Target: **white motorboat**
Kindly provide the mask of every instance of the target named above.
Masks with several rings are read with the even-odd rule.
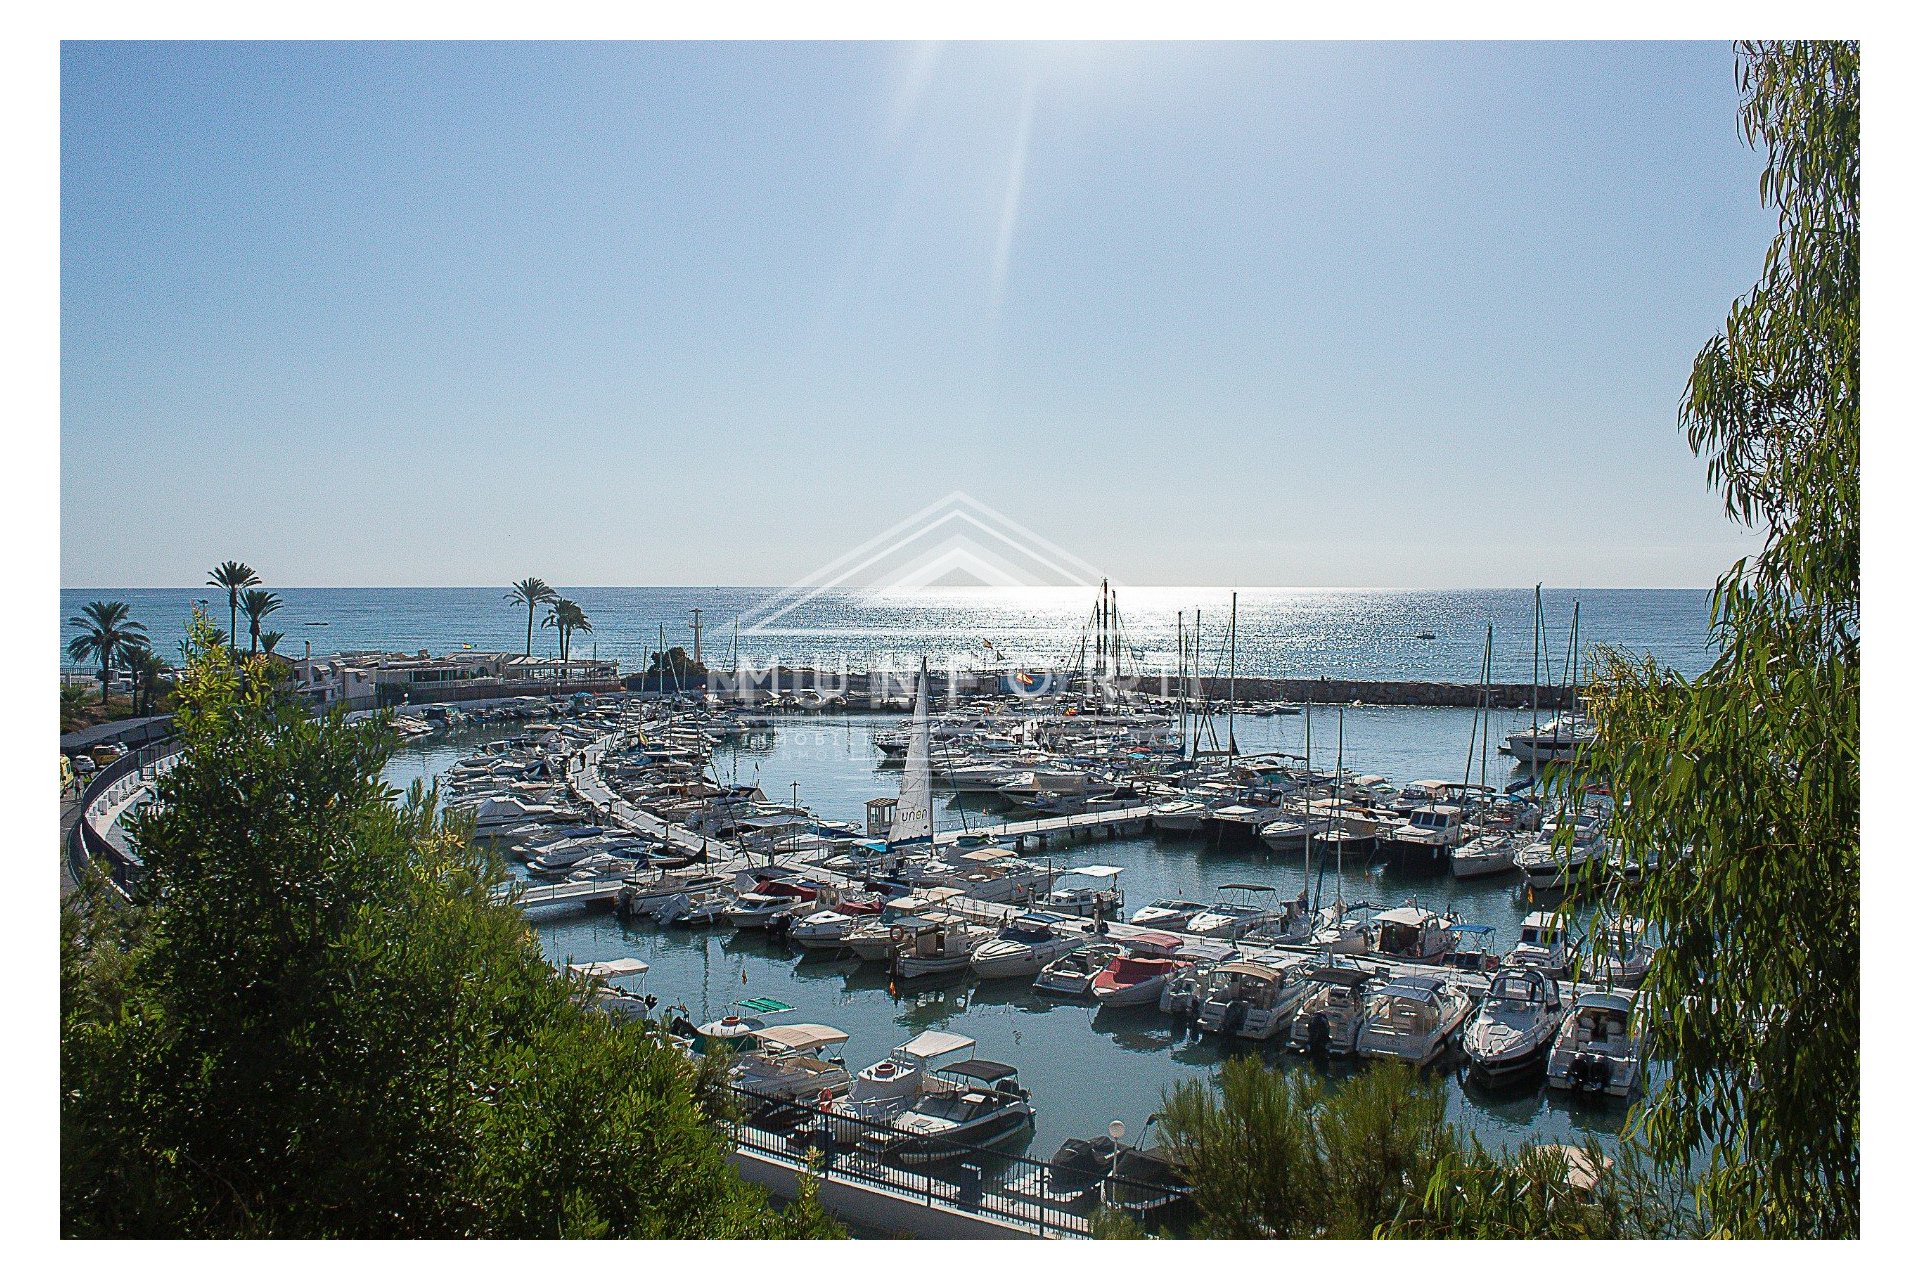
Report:
[[[616,985],[615,979],[636,978],[648,972],[649,967],[645,961],[630,957],[612,960],[568,964],[571,974],[588,979],[589,985],[585,998],[590,1006],[603,1010],[619,1020],[644,1019],[650,1015],[654,1001]]]
[[[1124,906],[1124,895],[1116,882],[1125,868],[1105,865],[1090,865],[1061,872],[1054,886],[1040,904],[1045,910],[1078,917],[1096,916],[1106,920],[1117,919]]]
[[[730,1052],[736,1053],[752,1049],[754,1034],[765,1029],[767,1016],[793,1012],[793,1007],[783,1002],[767,998],[754,998],[729,1006],[730,1011],[721,1017],[694,1028],[693,1047],[701,1053]]]
[[[732,1082],[743,1091],[766,1099],[823,1101],[847,1093],[853,1080],[839,1049],[849,1038],[846,1032],[821,1024],[785,1024],[764,1028],[752,1034],[753,1050],[739,1055],[731,1067]]]
[[[895,1048],[888,1057],[859,1071],[845,1097],[828,1107],[829,1112],[868,1121],[885,1122],[902,1113],[912,1104],[925,1084],[932,1062],[972,1048],[976,1043],[972,1037],[931,1029]]]
[[[1185,931],[1197,936],[1237,939],[1271,922],[1283,918],[1283,913],[1274,909],[1270,904],[1276,891],[1271,886],[1245,883],[1231,883],[1221,886],[1222,892],[1236,894],[1235,898],[1213,904],[1189,920]]]
[[[618,910],[623,914],[633,916],[651,915],[661,902],[679,895],[727,888],[728,877],[700,872],[675,873],[643,869],[624,878],[618,900]]]
[[[1595,950],[1594,979],[1610,986],[1637,987],[1644,981],[1658,948],[1647,940],[1645,922],[1619,915],[1601,926]]]
[[[1515,865],[1522,872],[1529,887],[1538,890],[1566,889],[1585,874],[1590,864],[1606,856],[1605,824],[1594,818],[1584,815],[1575,819],[1561,818],[1543,824],[1538,836],[1516,855]]]
[[[1497,830],[1477,834],[1452,851],[1450,858],[1451,872],[1457,880],[1500,874],[1513,870],[1521,842],[1512,830]]]
[[[713,888],[675,895],[658,903],[650,913],[656,922],[675,927],[697,927],[722,922],[733,903],[733,895],[724,889]]]
[[[906,980],[955,973],[967,969],[974,951],[992,935],[988,929],[955,921],[941,921],[934,928],[905,935],[889,956],[888,970],[895,978]]]
[[[1366,1016],[1366,991],[1375,979],[1372,972],[1344,965],[1325,965],[1307,974],[1311,988],[1301,1002],[1288,1035],[1288,1047],[1320,1056],[1335,1055],[1342,1056],[1354,1053],[1360,1027]]]
[[[1200,1005],[1197,1022],[1202,1031],[1235,1035],[1254,1040],[1265,1040],[1290,1030],[1295,1015],[1311,984],[1307,977],[1315,970],[1313,963],[1302,958],[1272,964],[1237,960],[1216,967]]]
[[[1157,930],[1183,930],[1195,915],[1208,910],[1208,904],[1189,900],[1169,899],[1160,899],[1136,911],[1128,922],[1139,927]]]
[[[877,921],[878,913],[868,910],[853,910],[853,904],[843,901],[829,908],[812,912],[804,917],[796,916],[788,932],[788,939],[807,949],[822,950],[839,950],[844,948],[847,936],[863,924]]]
[[[1564,976],[1568,969],[1569,957],[1568,934],[1565,922],[1558,912],[1542,910],[1529,913],[1523,921],[1519,940],[1501,960],[1504,966],[1537,968],[1554,977]]]
[[[1361,1056],[1391,1058],[1422,1066],[1439,1056],[1464,1021],[1472,1005],[1469,996],[1445,977],[1423,975],[1397,977],[1369,998],[1366,1016],[1356,1037],[1356,1050]]]
[[[1630,1096],[1639,1086],[1642,1071],[1643,1039],[1636,1029],[1633,1002],[1627,995],[1610,992],[1590,992],[1579,996],[1556,1038],[1548,1058],[1547,1081],[1551,1087],[1579,1092],[1594,1092],[1622,1098]]]
[[[782,917],[789,916],[802,900],[795,896],[757,892],[745,892],[737,895],[732,904],[726,909],[725,916],[728,923],[737,929],[765,929]]]
[[[939,902],[957,894],[957,890],[936,888],[890,901],[881,916],[864,921],[843,933],[842,945],[863,961],[886,961],[893,951],[910,937],[939,928],[948,921],[948,914],[937,909]]]
[[[1424,963],[1439,963],[1456,947],[1458,940],[1454,918],[1410,903],[1404,906],[1381,912],[1374,917],[1370,949],[1372,953],[1386,958]]]
[[[1093,942],[1083,944],[1046,965],[1035,978],[1033,985],[1035,991],[1059,997],[1082,998],[1089,996],[1092,981],[1124,949],[1116,942]]]
[[[1153,806],[1148,819],[1156,832],[1178,835],[1190,835],[1200,832],[1209,816],[1209,809],[1203,802],[1191,799],[1178,799],[1164,802]]]
[[[1287,813],[1266,824],[1259,831],[1261,841],[1276,853],[1295,853],[1305,851],[1310,840],[1318,842],[1325,839],[1336,825],[1332,817],[1322,814]]]
[[[1077,927],[1071,932],[1062,931],[1063,917],[1038,914],[1019,916],[1000,929],[998,933],[978,945],[971,954],[970,964],[975,973],[983,979],[1033,977],[1054,960],[1080,946],[1086,937]]]
[[[1478,1011],[1462,1035],[1462,1045],[1475,1073],[1490,1081],[1511,1078],[1542,1066],[1567,1013],[1556,980],[1536,968],[1506,967],[1496,973]]]

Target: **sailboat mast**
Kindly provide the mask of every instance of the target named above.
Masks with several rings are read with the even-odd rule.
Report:
[[[1537,582],[1534,619],[1534,636],[1533,673],[1531,691],[1532,719],[1532,732],[1536,741],[1539,729],[1539,690],[1541,647],[1542,643],[1541,626],[1543,616],[1541,594],[1541,585]],[[1530,749],[1537,755],[1537,743]],[[1530,767],[1535,762],[1529,759]]]
[[[1228,752],[1230,756],[1238,753],[1234,731],[1234,720],[1237,703],[1236,686],[1237,651],[1237,591],[1230,599],[1229,658],[1228,721]]]
[[[1485,657],[1483,664],[1482,697],[1482,710],[1485,726],[1481,739],[1481,787],[1487,788],[1487,769],[1491,732],[1491,657],[1493,650],[1493,624],[1489,623]]]
[[[1303,854],[1303,894],[1311,878],[1312,851],[1314,827],[1314,814],[1311,806],[1314,787],[1312,763],[1312,699],[1310,693],[1306,700],[1304,739],[1304,750],[1307,802],[1305,815],[1307,830]]]

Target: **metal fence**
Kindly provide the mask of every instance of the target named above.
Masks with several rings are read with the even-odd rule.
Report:
[[[84,877],[90,865],[99,866],[117,888],[127,893],[145,868],[93,827],[91,815],[95,807],[111,803],[150,780],[155,779],[180,748],[176,742],[162,740],[126,753],[91,776],[82,792],[76,819],[68,835],[67,854],[69,869],[76,881]]]
[[[1020,1226],[1042,1236],[1090,1237],[1092,1214],[1104,1205],[1157,1226],[1175,1223],[1186,1203],[1187,1189],[1168,1179],[1131,1173],[1122,1166],[1139,1162],[1137,1154],[1124,1150],[1117,1160],[1103,1155],[1092,1167],[1070,1168],[986,1146],[915,1136],[910,1157],[897,1149],[906,1134],[889,1123],[862,1119],[814,1104],[770,1097],[729,1086],[737,1114],[727,1125],[738,1147],[804,1167],[823,1180],[877,1187],[925,1203]]]

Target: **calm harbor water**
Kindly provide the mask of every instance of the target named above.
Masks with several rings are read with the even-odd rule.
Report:
[[[703,609],[705,653],[711,661],[847,663],[857,670],[883,660],[909,670],[925,655],[938,666],[992,654],[1036,664],[1070,660],[1094,602],[1094,591],[1065,588],[949,590],[908,595],[826,594],[805,600],[778,618],[775,630],[741,629],[736,645],[733,620],[762,606],[773,594],[765,589],[685,587],[561,587],[588,615],[595,630],[576,638],[575,651],[644,666],[664,627],[668,644],[691,646],[690,611]],[[1532,589],[1419,591],[1256,588],[1238,592],[1237,670],[1252,675],[1472,682],[1478,678],[1486,627],[1495,627],[1494,679],[1526,682],[1534,670]],[[281,652],[297,657],[309,642],[317,655],[366,648],[447,654],[463,647],[520,652],[526,644],[526,612],[505,602],[503,588],[276,588],[286,603],[268,624],[286,635]],[[1548,661],[1555,676],[1564,669],[1573,603],[1580,603],[1580,649],[1603,643],[1646,655],[1691,676],[1707,664],[1707,592],[1688,590],[1549,590],[1545,592]],[[1148,671],[1175,669],[1181,614],[1201,613],[1202,672],[1226,671],[1230,590],[1223,588],[1121,588],[1121,619],[1135,664]],[[219,626],[227,626],[227,601],[209,588],[69,588],[61,594],[62,652],[76,630],[66,622],[90,599],[123,599],[163,652],[170,653],[196,600],[204,600]],[[555,652],[556,635],[535,626],[535,652]]]
[[[732,1000],[769,995],[796,1007],[791,1019],[827,1022],[849,1032],[848,1062],[863,1066],[922,1030],[936,1028],[973,1036],[980,1055],[1015,1064],[1034,1095],[1039,1117],[1028,1151],[1045,1156],[1067,1138],[1093,1136],[1117,1117],[1136,1135],[1175,1081],[1209,1076],[1227,1053],[1258,1053],[1293,1070],[1317,1069],[1282,1050],[1189,1035],[1156,1011],[1097,1010],[1036,995],[1025,980],[981,982],[969,976],[892,991],[879,966],[788,951],[751,932],[670,930],[623,923],[604,910],[539,920],[542,941],[555,962],[637,956],[653,966],[636,987],[702,1015],[719,1016]],[[781,717],[770,737],[720,747],[713,764],[720,778],[757,781],[773,799],[799,799],[824,817],[863,821],[865,800],[897,792],[899,774],[879,769],[870,733],[895,717]],[[1163,896],[1209,897],[1220,884],[1237,881],[1271,884],[1284,899],[1298,894],[1305,873],[1298,859],[1267,855],[1263,848],[1217,849],[1201,841],[1145,837],[1058,847],[1051,852],[1061,868],[1099,861],[1126,867],[1121,883],[1132,906]],[[1570,1102],[1537,1083],[1490,1094],[1467,1082],[1458,1057],[1431,1068],[1444,1079],[1451,1115],[1495,1146],[1613,1136],[1625,1118],[1625,1105]],[[1461,776],[1474,713],[1446,708],[1349,708],[1344,713],[1347,768],[1409,778]],[[1425,905],[1457,909],[1468,922],[1489,925],[1503,948],[1515,941],[1528,904],[1516,884],[1398,878],[1377,868],[1350,864],[1343,875],[1346,900],[1396,904],[1414,896]],[[396,785],[436,773],[483,739],[472,735],[405,748],[389,772]],[[1243,750],[1301,750],[1306,726],[1301,716],[1237,720],[1235,734]],[[982,796],[937,809],[942,831],[996,818],[980,812]],[[1315,764],[1331,765],[1336,718],[1317,713],[1313,728]],[[1493,756],[1488,775],[1506,778],[1509,765]],[[1335,877],[1329,872],[1320,891],[1331,894]]]

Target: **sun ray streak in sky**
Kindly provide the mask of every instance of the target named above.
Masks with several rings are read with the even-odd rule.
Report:
[[[1013,236],[1017,223],[1028,159],[1035,107],[1036,87],[1033,79],[1028,79],[1024,93],[1019,121],[1011,151],[1007,183],[1001,209],[992,266],[990,304],[993,311],[997,312],[1003,299],[1010,264]]]

